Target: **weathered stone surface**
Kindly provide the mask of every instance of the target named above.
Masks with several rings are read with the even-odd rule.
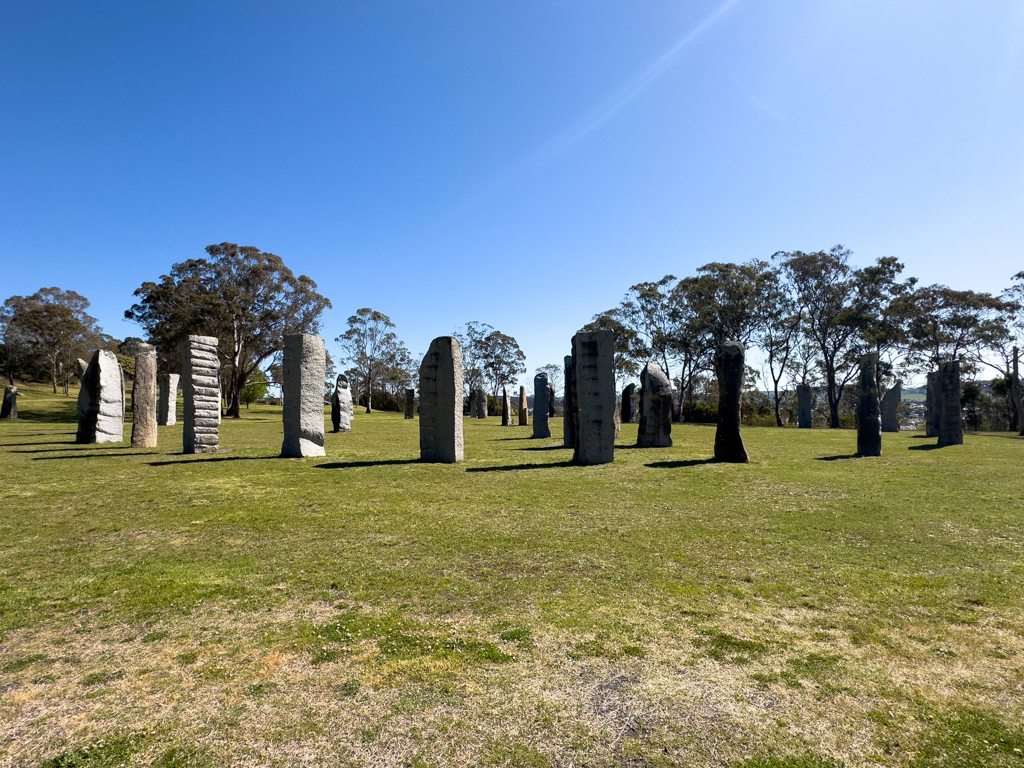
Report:
[[[17,404],[18,391],[16,386],[11,385],[6,387],[4,392],[2,406],[0,406],[0,418],[5,419],[18,419]]]
[[[803,429],[809,429],[813,427],[812,408],[812,391],[810,385],[802,383],[796,386],[798,419],[798,428]]]
[[[859,391],[857,413],[857,455],[863,457],[882,456],[882,433],[877,379],[878,357],[877,353],[868,353],[860,357]]]
[[[331,403],[331,415],[333,432],[350,432],[354,408],[351,391],[348,379],[344,374],[339,374],[336,380],[336,384]]]
[[[473,414],[474,418],[485,419],[488,417],[488,396],[486,392],[482,387],[478,387],[475,391],[474,405],[475,409]]]
[[[527,396],[525,386],[520,387],[519,401],[518,422],[520,426],[529,426],[529,410]]]
[[[97,350],[91,357],[82,379],[82,388],[78,400],[79,420],[76,442],[89,444],[121,442],[123,438],[124,406],[124,384],[123,375],[115,353],[105,350]]]
[[[888,390],[882,398],[880,403],[881,419],[881,426],[882,432],[900,432],[900,427],[897,412],[902,396],[901,383],[897,382],[893,387]]]
[[[419,368],[420,416],[419,420],[421,460],[425,462],[442,463],[454,463],[464,459],[463,416],[463,370],[460,346],[456,338],[445,336],[433,340]]]
[[[219,447],[220,397],[219,387],[196,387],[196,381],[207,381],[211,378],[217,379],[219,366],[216,351],[218,342],[216,337],[189,335],[180,342],[180,354],[182,366],[181,380],[184,400],[183,435],[183,454],[215,452]]]
[[[925,429],[926,428],[926,437],[938,437],[941,417],[941,399],[938,389],[938,372],[927,373],[926,382]]]
[[[415,415],[415,389],[411,387],[405,388],[404,419],[413,419]]]
[[[157,397],[156,348],[148,344],[140,344],[135,359],[135,374],[132,395],[132,411],[133,419],[131,437],[131,446],[137,448],[151,448],[157,446]]]
[[[946,362],[940,363],[936,378],[936,393],[938,401],[939,416],[938,423],[938,446],[963,445],[963,425],[961,405],[961,394],[960,365],[959,360]]]
[[[716,461],[735,463],[745,463],[749,461],[741,435],[741,409],[745,351],[743,343],[728,340],[716,351],[715,364],[719,390],[718,421],[715,439],[714,457]]]
[[[507,386],[503,386],[502,391],[502,407],[501,426],[515,426],[512,410],[512,397]]]
[[[170,426],[176,424],[176,410],[177,392],[180,378],[179,374],[162,374],[158,378],[157,426]]]
[[[635,393],[636,385],[632,383],[624,388],[622,394],[621,411],[620,415],[621,423],[633,423],[635,417]]]
[[[575,423],[575,436],[574,459],[578,464],[589,465],[608,463],[614,460],[615,419],[614,414],[617,407],[615,388],[614,357],[614,332],[607,329],[577,333],[573,338],[573,350],[575,397],[574,419]]]
[[[326,374],[326,356],[324,339],[308,334],[290,334],[284,336],[283,373],[282,389],[284,394],[283,415],[283,439],[281,453],[283,457],[299,458],[325,456],[325,431],[324,418],[323,382]]]
[[[640,379],[641,386],[637,446],[645,448],[672,447],[671,426],[673,404],[671,383],[662,369],[655,362],[648,362],[642,372]]]
[[[564,387],[563,410],[563,447],[568,448],[575,448],[575,430],[576,388],[573,355],[564,356]]]
[[[537,373],[534,380],[534,403],[533,438],[551,438],[549,424],[549,406],[550,390],[547,373]]]

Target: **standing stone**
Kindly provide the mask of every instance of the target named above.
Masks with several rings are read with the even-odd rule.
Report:
[[[332,431],[336,433],[341,432],[350,432],[354,407],[348,379],[345,374],[338,374],[336,381],[336,386],[332,396],[331,405]]]
[[[218,341],[216,337],[189,335],[179,343],[182,369],[181,377],[184,401],[183,453],[188,454],[217,452],[219,443],[220,399]]]
[[[797,385],[796,391],[797,395],[798,428],[803,429],[808,429],[812,428],[813,421],[812,416],[812,391],[810,385],[802,383]]]
[[[633,423],[635,416],[635,407],[634,402],[636,385],[632,383],[623,389],[622,395],[621,412],[620,417],[622,423]]]
[[[455,338],[446,336],[434,339],[422,361],[419,371],[420,403],[420,440],[421,460],[425,462],[444,463],[454,463],[464,458],[463,424],[463,370],[460,346]]]
[[[512,400],[511,395],[507,386],[503,386],[502,391],[502,407],[501,426],[515,426],[513,419],[512,408]]]
[[[671,383],[662,369],[654,362],[648,362],[641,373],[640,410],[637,446],[644,448],[672,447],[671,426],[673,404]]]
[[[621,408],[617,402],[617,404],[613,411],[614,417],[613,416],[614,424],[614,436],[616,440],[621,437]]]
[[[893,387],[888,390],[882,398],[880,405],[881,415],[881,426],[882,432],[900,432],[900,427],[897,412],[902,396],[901,383],[897,382]]]
[[[867,353],[860,358],[860,371],[857,416],[857,455],[863,457],[882,456],[882,432],[877,382],[878,353]]]
[[[157,426],[170,426],[176,424],[176,410],[177,392],[180,378],[179,374],[162,374],[158,379]]]
[[[939,416],[938,423],[938,446],[963,445],[963,426],[961,406],[961,395],[960,364],[959,360],[946,362],[940,363],[936,378],[936,392],[938,403]]]
[[[1013,354],[1011,392],[1012,401],[1016,412],[1017,418],[1017,425],[1020,435],[1024,437],[1024,399],[1022,399],[1019,374],[1019,351],[1017,347],[1013,347]]]
[[[148,344],[140,344],[135,359],[135,372],[132,397],[132,409],[133,419],[130,445],[134,448],[152,448],[157,446],[157,401],[156,348]]]
[[[469,401],[468,411],[463,414],[471,418],[475,418],[476,408],[476,388],[470,392]]]
[[[529,422],[529,409],[525,386],[520,386],[518,421],[520,426],[528,426]]]
[[[488,416],[488,397],[486,391],[481,387],[477,387],[475,394],[475,408],[474,417],[480,419],[486,419]]]
[[[927,374],[926,381],[926,398],[925,415],[926,437],[938,437],[939,433],[939,425],[941,418],[941,408],[940,395],[938,391],[938,372],[932,372]]]
[[[283,409],[283,439],[281,453],[283,457],[301,458],[325,456],[323,384],[326,373],[326,356],[324,339],[308,334],[290,334],[284,336],[283,373],[282,389],[285,394]]]
[[[716,461],[735,463],[748,463],[749,459],[741,436],[741,410],[745,349],[742,343],[735,341],[726,341],[716,352],[715,362],[719,393],[718,420],[715,439],[714,456]]]
[[[573,356],[564,356],[564,386],[563,409],[563,447],[568,448],[575,448],[576,437],[575,432],[576,386],[574,369]]]
[[[11,385],[6,387],[4,392],[2,406],[0,406],[0,418],[5,419],[18,419],[17,408],[17,403],[18,391],[16,386]]]
[[[614,355],[614,331],[604,329],[588,332],[579,332],[573,338],[575,405],[573,417],[575,422],[575,435],[574,460],[581,465],[595,465],[614,461],[615,418],[614,413],[617,407],[615,388]]]
[[[549,419],[549,403],[550,391],[547,373],[537,373],[534,380],[534,403],[533,438],[550,438]]]
[[[557,415],[556,406],[556,391],[553,383],[549,381],[548,386],[549,391],[548,402],[548,417],[553,418]]]
[[[405,413],[404,415],[405,419],[413,419],[415,414],[415,389],[411,387],[407,387],[405,391]]]
[[[105,350],[97,350],[93,355],[84,373],[78,402],[79,420],[76,442],[88,444],[121,442],[123,438],[124,406],[123,375],[115,353]]]

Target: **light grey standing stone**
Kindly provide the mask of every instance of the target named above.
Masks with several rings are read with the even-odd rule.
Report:
[[[525,386],[520,386],[518,420],[519,426],[529,426],[529,410],[527,396]]]
[[[635,419],[635,406],[634,402],[636,385],[633,382],[623,389],[622,395],[621,412],[620,418],[622,423],[632,423]]]
[[[939,433],[941,417],[941,396],[938,390],[938,379],[939,373],[937,371],[926,374],[926,396],[925,417],[926,437],[938,437]]]
[[[749,459],[742,439],[741,425],[742,385],[745,368],[745,347],[740,341],[725,341],[716,352],[715,363],[719,391],[718,420],[715,438],[714,455],[716,462],[748,463]]]
[[[961,404],[960,360],[939,363],[939,369],[936,375],[936,392],[938,403],[939,416],[938,423],[938,446],[943,447],[963,444],[963,425]]]
[[[76,442],[88,444],[121,442],[123,438],[124,410],[124,384],[123,375],[115,353],[105,350],[97,350],[93,355],[84,373],[78,402],[79,420]]]
[[[488,397],[486,392],[482,387],[478,387],[475,392],[475,407],[474,418],[485,419],[488,417]]]
[[[860,358],[860,370],[857,415],[857,455],[864,457],[882,456],[882,431],[877,380],[878,353],[867,353]]]
[[[550,391],[547,373],[537,373],[534,382],[533,438],[551,438],[548,415]]]
[[[564,357],[564,387],[563,410],[563,448],[575,448],[576,441],[575,432],[576,426],[574,417],[576,405],[576,391],[574,357],[570,355]]]
[[[405,390],[405,406],[404,419],[413,419],[415,414],[415,389],[408,386]]]
[[[809,429],[813,427],[812,408],[812,391],[810,385],[802,383],[796,386],[798,428],[803,429]]]
[[[350,432],[354,408],[351,391],[348,379],[345,374],[338,374],[336,384],[331,403],[331,415],[333,432]]]
[[[464,459],[463,412],[463,394],[464,388],[461,350],[458,342],[454,337],[442,336],[432,341],[419,369],[420,415],[419,421],[421,461],[436,463],[454,463]]]
[[[637,446],[644,448],[672,447],[671,429],[673,402],[671,381],[656,362],[648,362],[641,373],[640,406],[640,419],[637,440]]]
[[[282,388],[284,392],[283,421],[284,434],[281,452],[282,457],[299,458],[325,456],[323,384],[326,373],[326,356],[324,339],[308,334],[291,334],[284,337],[283,372]]]
[[[515,426],[512,410],[512,397],[507,386],[503,386],[502,391],[502,409],[501,426]]]
[[[593,331],[577,333],[573,338],[574,380],[576,393],[574,414],[575,434],[574,460],[581,465],[593,465],[614,462],[615,420],[616,401],[614,363],[614,332],[606,329]]]
[[[176,424],[176,405],[180,374],[162,374],[158,380],[158,387],[157,420],[158,426],[171,426]]]
[[[217,452],[219,443],[219,426],[221,417],[220,400],[218,338],[190,334],[180,342],[180,353],[182,368],[181,378],[184,403],[183,434],[183,453],[188,454]]]
[[[880,403],[881,417],[881,426],[882,432],[900,432],[900,427],[897,412],[902,396],[901,383],[897,382],[893,387],[888,390],[882,398]]]
[[[18,419],[17,404],[18,391],[16,386],[10,385],[5,388],[3,398],[2,406],[0,406],[0,418],[5,419]]]
[[[140,344],[135,359],[135,372],[132,395],[132,409],[133,419],[130,445],[134,448],[152,448],[157,446],[157,399],[156,348],[148,344]]]

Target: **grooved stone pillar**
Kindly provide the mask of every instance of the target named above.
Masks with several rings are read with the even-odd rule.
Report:
[[[547,373],[537,373],[534,380],[534,403],[533,438],[550,438],[549,419],[549,403],[550,391]]]
[[[632,423],[635,418],[635,408],[634,401],[636,385],[631,383],[623,389],[622,395],[621,412],[621,423]]]
[[[216,337],[189,335],[179,344],[182,368],[182,384],[184,399],[183,454],[217,452],[219,441],[220,406],[218,342]]]
[[[405,390],[405,411],[404,415],[405,419],[413,419],[415,414],[415,389],[408,386]]]
[[[283,419],[284,434],[281,452],[281,456],[297,458],[325,456],[323,384],[326,373],[326,357],[324,340],[316,336],[307,334],[292,334],[284,336],[283,373],[282,389],[284,394]]]
[[[926,437],[938,437],[939,433],[939,425],[941,418],[941,397],[938,391],[938,372],[927,373],[926,382],[926,396],[925,417]]]
[[[641,373],[640,406],[640,418],[637,441],[638,447],[649,448],[672,447],[671,431],[671,423],[673,403],[671,383],[662,369],[655,362],[648,362]]]
[[[615,389],[614,354],[614,332],[606,329],[577,333],[573,338],[573,353],[575,398],[574,419],[576,428],[574,454],[574,459],[578,464],[593,465],[614,462],[615,419],[613,414],[617,406]]]
[[[520,386],[518,420],[519,426],[529,426],[529,409],[525,386]]]
[[[882,452],[882,434],[877,379],[878,357],[877,353],[868,353],[860,358],[859,392],[857,414],[857,456],[880,456]]]
[[[5,419],[18,419],[17,408],[17,401],[18,391],[16,386],[10,385],[5,388],[3,398],[2,406],[0,406],[0,418]]]
[[[797,385],[796,391],[797,395],[798,428],[803,429],[808,429],[812,428],[813,421],[812,416],[812,394],[810,384],[802,383]]]
[[[900,432],[900,427],[897,412],[902,396],[901,383],[897,382],[893,387],[888,390],[882,398],[880,403],[882,432]]]
[[[576,443],[576,427],[575,423],[576,401],[577,392],[575,378],[573,356],[564,356],[564,386],[563,409],[563,447],[568,448],[574,448]]]
[[[514,426],[512,410],[512,400],[511,395],[507,386],[503,386],[502,391],[502,407],[501,426]]]
[[[434,339],[422,361],[419,371],[420,405],[420,440],[421,460],[425,462],[442,463],[454,463],[464,458],[463,422],[463,370],[460,346],[455,338],[446,336]]]
[[[718,421],[715,438],[714,457],[716,461],[735,463],[748,463],[749,459],[741,435],[741,407],[745,349],[742,343],[735,341],[726,341],[716,352],[715,363],[719,390]]]
[[[105,350],[97,350],[93,355],[83,375],[78,402],[79,423],[75,443],[106,443],[121,442],[123,438],[124,404],[124,379],[115,353]]]
[[[132,398],[132,409],[133,419],[131,437],[131,446],[135,448],[151,448],[157,446],[157,401],[156,348],[148,344],[140,344],[135,359],[135,373]]]
[[[936,398],[938,402],[939,417],[938,422],[938,446],[963,445],[963,427],[961,407],[961,394],[960,365],[959,360],[946,362],[940,363],[936,378]]]
[[[350,432],[354,409],[351,390],[347,376],[339,373],[336,380],[336,386],[331,401],[332,431],[336,433],[341,432]]]
[[[475,410],[473,414],[473,418],[484,419],[488,418],[488,397],[486,392],[482,387],[478,387],[475,391]]]
[[[170,426],[176,424],[176,408],[177,392],[180,378],[180,374],[163,374],[158,377],[157,426]]]

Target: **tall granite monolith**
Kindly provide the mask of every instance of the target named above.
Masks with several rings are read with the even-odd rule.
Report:
[[[158,378],[157,419],[158,426],[171,426],[176,424],[177,392],[180,378],[179,374],[162,374]]]
[[[900,404],[902,396],[901,383],[897,382],[887,391],[880,401],[881,419],[881,426],[882,432],[899,432],[900,428],[898,416],[898,407]]]
[[[294,458],[325,456],[324,401],[323,384],[326,373],[326,360],[325,343],[323,339],[309,334],[290,334],[284,336],[283,373],[282,389],[284,394],[282,456]]]
[[[512,398],[507,385],[502,387],[502,407],[501,426],[515,426],[512,410]]]
[[[135,448],[151,448],[157,446],[157,397],[156,348],[148,344],[140,344],[135,357],[135,373],[132,394],[132,419],[131,446]]]
[[[939,437],[941,414],[941,398],[938,388],[938,371],[927,373],[926,380],[926,392],[925,419],[926,437]]]
[[[654,362],[648,362],[641,374],[639,421],[637,445],[643,448],[672,447],[671,426],[673,403],[671,383],[662,369]]]
[[[574,448],[576,440],[575,430],[576,388],[573,355],[564,356],[564,386],[563,409],[563,448]]]
[[[17,406],[18,389],[15,385],[5,387],[2,404],[0,407],[0,419],[18,419]]]
[[[877,381],[878,353],[868,353],[860,357],[857,415],[857,455],[864,457],[880,456],[882,452],[882,433]]]
[[[614,360],[614,332],[606,329],[578,333],[573,337],[573,349],[575,404],[573,416],[575,423],[574,461],[583,465],[596,465],[614,461],[615,421],[616,402]]]
[[[809,429],[813,427],[812,410],[812,391],[810,385],[802,383],[797,385],[796,389],[797,399],[797,412],[798,428],[803,429]]]
[[[219,445],[220,399],[218,341],[216,337],[189,335],[179,343],[182,368],[181,380],[184,400],[183,429],[183,453],[188,454],[217,452]]]
[[[460,346],[455,338],[446,336],[433,339],[419,369],[420,413],[419,417],[421,461],[437,463],[454,463],[464,459],[463,419],[463,370]]]
[[[85,444],[100,443],[114,443],[123,441],[124,411],[124,382],[122,372],[115,353],[105,350],[97,350],[92,356],[83,375],[82,386],[78,402],[79,418],[76,442]]]
[[[635,419],[635,406],[634,402],[636,385],[633,382],[624,388],[622,393],[621,412],[620,417],[622,423],[632,423]]]
[[[331,409],[332,429],[333,433],[350,432],[354,410],[352,395],[347,376],[339,373],[336,380],[336,386],[331,398]]]
[[[535,375],[534,384],[533,438],[551,438],[549,424],[549,403],[550,391],[547,373],[539,373]]]
[[[484,388],[478,387],[475,392],[474,404],[475,410],[472,417],[479,419],[486,419],[488,416],[488,396]]]
[[[735,463],[747,463],[749,459],[741,436],[741,413],[745,350],[742,343],[735,341],[727,341],[720,346],[716,353],[715,362],[719,393],[718,420],[715,438],[714,457],[716,461]]]
[[[938,446],[943,447],[963,444],[963,425],[961,405],[961,395],[960,364],[959,360],[940,362],[936,377],[936,393],[938,401],[939,418],[938,423]]]
[[[529,426],[529,409],[527,396],[525,386],[520,386],[519,401],[518,420],[519,426]]]
[[[405,390],[405,406],[404,419],[413,419],[415,415],[415,389],[411,387],[407,387]]]

